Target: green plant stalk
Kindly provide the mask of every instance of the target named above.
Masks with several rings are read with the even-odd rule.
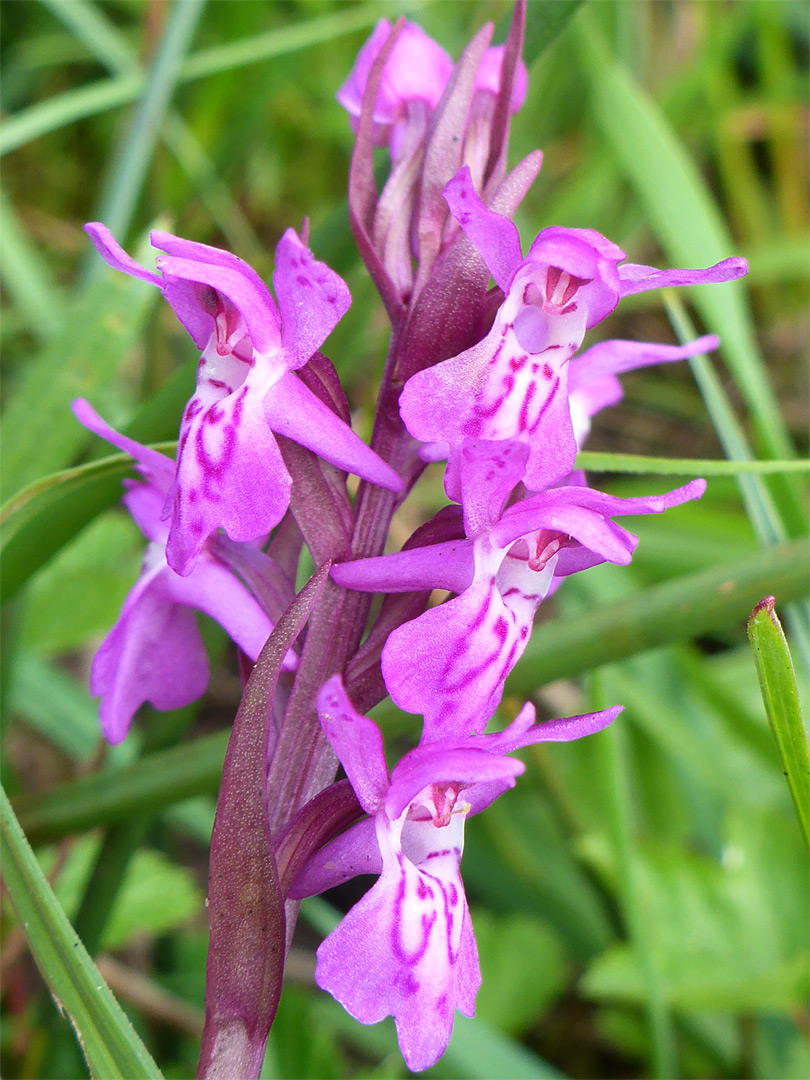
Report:
[[[801,713],[798,690],[788,645],[774,608],[774,596],[768,596],[755,607],[748,621],[748,631],[767,719],[784,766],[784,772],[805,842],[810,846],[810,751]]]
[[[105,1080],[121,1079],[160,1078],[161,1074],[104,981],[65,915],[28,844],[4,792],[0,788],[0,846],[2,850],[3,878],[34,957],[55,999],[71,1020],[93,1076]]]
[[[522,659],[506,682],[507,693],[523,696],[556,679],[573,677],[596,667],[660,646],[718,631],[746,618],[762,593],[771,590],[788,601],[807,595],[807,539],[779,546],[642,590],[623,601],[563,620],[555,619],[536,626]]]
[[[617,889],[628,937],[637,957],[646,992],[645,1001],[651,1044],[650,1074],[659,1080],[670,1080],[677,1075],[672,1020],[667,1005],[640,898],[640,886],[637,861],[635,857],[632,812],[633,795],[628,770],[628,761],[621,715],[610,727],[596,737],[601,763],[600,773],[606,794],[606,816],[614,853]],[[599,698],[597,678],[593,680],[597,684],[595,697]],[[604,707],[600,701],[596,707]]]

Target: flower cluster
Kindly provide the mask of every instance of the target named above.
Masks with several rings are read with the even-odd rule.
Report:
[[[142,574],[93,664],[93,691],[102,696],[101,725],[111,742],[123,738],[139,703],[167,709],[193,701],[206,687],[207,665],[191,608],[211,614],[251,661],[291,601],[301,542],[333,559],[331,613],[355,645],[293,646],[281,662],[300,685],[320,687],[315,706],[327,744],[303,748],[334,776],[334,752],[353,787],[363,819],[310,852],[288,888],[290,899],[312,895],[364,872],[380,879],[319,948],[316,980],[364,1024],[393,1015],[405,1060],[413,1070],[432,1065],[448,1045],[455,1009],[472,1016],[481,972],[460,873],[465,821],[513,785],[525,766],[508,755],[535,742],[577,739],[606,727],[621,709],[538,723],[529,703],[501,733],[486,734],[511,671],[527,646],[537,608],[568,576],[603,562],[629,564],[637,539],[613,518],[660,512],[703,494],[702,479],[662,495],[622,500],[591,488],[574,462],[596,412],[621,398],[618,375],[633,368],[679,360],[718,346],[713,336],[678,347],[609,339],[582,349],[585,336],[629,294],[664,286],[728,281],[746,272],[744,260],[732,258],[704,270],[660,270],[627,262],[619,247],[592,229],[544,228],[524,253],[511,215],[541,166],[539,150],[506,174],[508,123],[525,98],[528,80],[520,58],[522,6],[505,46],[490,47],[492,27],[484,27],[456,63],[415,24],[379,22],[338,96],[357,134],[349,185],[350,217],[360,253],[385,303],[394,332],[383,376],[371,448],[352,433],[346,401],[332,364],[318,351],[351,302],[346,284],[289,229],[277,244],[273,295],[250,267],[225,251],[155,232],[156,271],[137,265],[99,223],[86,228],[108,264],[158,287],[201,351],[195,391],[181,420],[176,462],[115,432],[83,401],[74,407],[82,424],[134,457],[143,481],[128,481],[124,502],[150,542]],[[384,554],[387,524],[429,461],[444,461],[448,505],[394,554]],[[388,772],[378,727],[361,713],[387,694],[404,710],[423,717],[421,740]],[[361,646],[369,606],[335,598],[365,592],[386,598]],[[373,182],[372,153],[382,145],[390,154],[390,173],[380,193]],[[277,705],[281,726],[301,716],[293,696]],[[363,479],[353,509],[345,487],[346,471]],[[276,810],[272,820],[294,825],[299,804]],[[449,590],[453,598],[428,608],[433,589]],[[322,540],[335,516],[340,524],[332,548]]]

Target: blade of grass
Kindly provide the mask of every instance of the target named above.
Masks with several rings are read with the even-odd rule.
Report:
[[[127,44],[117,31],[95,5],[87,0],[70,0],[69,4],[62,0],[40,0],[41,4],[57,19],[73,32],[77,38],[83,42],[94,56],[112,72],[137,71],[137,65]]]
[[[810,460],[794,459],[786,461],[766,461],[711,459],[668,458],[607,452],[580,451],[574,468],[591,471],[611,473],[643,473],[654,475],[688,476],[692,477],[762,475],[778,472],[810,472]]]
[[[722,629],[746,617],[763,592],[771,591],[787,601],[807,594],[807,539],[782,545],[639,591],[624,601],[589,611],[586,615],[548,621],[536,626],[522,659],[507,681],[507,692],[523,696],[556,679],[571,677],[599,666],[671,642],[690,639]]]
[[[180,74],[182,64],[202,12],[204,0],[178,0],[171,8],[168,23],[153,63],[148,73],[143,97],[130,126],[123,132],[103,186],[97,209],[97,218],[105,223],[114,235],[122,236],[126,233],[159,136],[160,130]],[[94,282],[105,270],[104,263],[88,248],[84,282]]]
[[[60,291],[50,274],[48,266],[26,235],[4,193],[0,190],[0,253],[3,281],[8,293],[23,316],[32,334],[42,343],[53,337],[62,324],[63,306]]]
[[[637,956],[645,988],[645,1005],[652,1046],[650,1073],[659,1080],[666,1080],[677,1075],[672,1019],[667,1008],[660,974],[653,952],[645,913],[639,902],[638,867],[634,844],[634,827],[632,815],[633,794],[630,783],[628,758],[625,746],[625,735],[620,718],[595,739],[595,750],[601,767],[599,771],[606,793],[606,818],[615,858],[620,903],[629,940]],[[594,708],[604,708],[599,699],[597,676]]]
[[[774,609],[775,601],[773,596],[768,596],[755,607],[748,622],[748,631],[767,719],[784,765],[785,775],[805,840],[810,846],[810,751],[801,713],[795,675],[787,642]]]
[[[707,187],[660,110],[621,66],[612,61],[594,23],[586,18],[575,24],[585,70],[592,81],[594,115],[614,150],[624,175],[644,202],[646,214],[673,264],[698,267],[719,261],[733,252],[734,244]],[[795,456],[756,341],[754,328],[742,285],[734,281],[720,286],[697,287],[689,291],[708,328],[721,336],[723,352],[736,383],[749,410],[765,457],[789,458]],[[784,478],[775,477],[772,487],[791,535],[806,531],[806,512],[797,489]]]
[[[371,26],[379,19],[379,9],[375,3],[349,11],[341,10],[331,14],[303,21],[295,26],[278,28],[259,35],[201,51],[188,58],[181,67],[177,82],[184,83],[224,71],[229,71],[343,36]],[[51,131],[135,100],[144,91],[145,77],[141,72],[101,80],[88,86],[65,92],[28,108],[6,120],[0,138],[0,155],[14,150]]]
[[[161,1074],[110,991],[69,922],[45,877],[15,817],[4,791],[0,790],[0,840],[2,844],[3,878],[34,957],[55,999],[71,1020],[93,1076],[101,1078],[160,1078]]]

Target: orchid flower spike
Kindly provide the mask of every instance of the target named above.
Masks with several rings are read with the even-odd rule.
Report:
[[[610,724],[622,708],[536,724],[534,708],[528,703],[505,732],[457,741],[424,742],[404,756],[388,775],[380,731],[374,722],[356,712],[337,675],[323,686],[317,702],[322,726],[368,817],[329,843],[311,859],[292,887],[291,897],[312,896],[364,872],[380,874],[378,881],[317,949],[316,981],[362,1023],[371,1024],[393,1015],[402,1052],[408,1067],[417,1072],[435,1063],[447,1048],[456,1009],[472,1017],[481,977],[475,940],[460,873],[466,817],[482,810],[513,785],[524,764],[505,755],[536,742],[573,740],[598,731]]]
[[[174,461],[120,434],[106,424],[87,402],[79,398],[72,405],[79,423],[134,458],[143,482],[125,479],[123,503],[149,541],[140,576],[125,601],[118,620],[98,650],[91,668],[91,693],[101,697],[100,722],[104,736],[114,745],[125,738],[136,710],[147,700],[158,710],[178,709],[198,699],[207,687],[209,675],[208,659],[194,614],[194,608],[212,617],[252,661],[256,660],[274,624],[251,593],[207,543],[189,576],[181,577],[170,568],[165,557],[169,526],[160,516],[175,474]],[[289,653],[284,664],[288,669],[297,665],[295,654]],[[253,555],[270,563],[269,558],[256,551]]]
[[[233,541],[249,542],[268,533],[282,518],[289,504],[291,481],[273,433],[283,434],[341,468],[395,491],[402,487],[401,479],[294,374],[312,357],[350,305],[350,294],[343,280],[323,263],[318,262],[293,230],[287,230],[277,246],[274,282],[278,304],[252,268],[228,252],[153,230],[152,245],[168,253],[157,258],[157,274],[132,261],[102,224],[94,223],[85,227],[101,255],[112,267],[158,286],[202,353],[197,375],[197,388],[186,409],[181,424],[175,477],[167,496],[166,514],[172,518],[167,545],[167,562],[178,574],[190,574],[209,535],[221,527]]]
[[[623,262],[624,252],[604,237],[590,229],[549,228],[542,230],[523,259],[516,227],[509,219],[483,205],[466,167],[446,186],[445,197],[452,213],[482,257],[505,298],[485,339],[458,355],[415,374],[406,384],[399,402],[403,419],[411,435],[427,443],[446,442],[450,447],[449,495],[457,499],[454,483],[463,438],[524,441],[529,448],[525,485],[539,491],[571,472],[577,449],[569,402],[568,364],[579,348],[585,333],[612,312],[621,297],[651,288],[734,280],[747,272],[746,260],[733,257],[706,269],[661,271]],[[701,350],[694,343],[682,355]]]
[[[537,608],[558,579],[605,561],[628,565],[637,542],[636,537],[610,520],[613,515],[657,513],[703,494],[705,482],[699,479],[661,496],[621,499],[581,486],[555,487],[507,506],[508,498],[524,471],[528,448],[522,443],[489,443],[469,439],[463,444],[461,469],[465,539],[445,541],[392,554],[335,565],[332,579],[347,589],[391,593],[447,588],[457,596],[393,630],[382,652],[382,674],[393,701],[405,711],[424,714],[425,739],[434,740],[480,732],[501,701],[505,680],[526,648]]]

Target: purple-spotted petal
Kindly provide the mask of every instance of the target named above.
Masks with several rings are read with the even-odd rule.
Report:
[[[272,430],[301,444],[336,466],[392,491],[402,491],[403,480],[373,451],[323,402],[292,372],[288,372],[270,388],[264,399],[264,418]]]
[[[356,712],[348,697],[339,676],[333,676],[324,685],[319,694],[317,704],[323,730],[341,762],[363,809],[370,814],[375,814],[385,796],[388,785],[388,776],[381,735],[376,723]]]
[[[451,212],[482,257],[498,286],[506,293],[512,277],[522,259],[519,235],[516,227],[510,219],[486,207],[475,189],[469,167],[465,166],[446,186],[443,193]]]
[[[704,269],[683,269],[661,270],[644,265],[627,263],[620,267],[621,289],[622,297],[651,289],[688,285],[719,283],[738,279],[748,273],[748,264],[744,258],[732,257]]]
[[[531,623],[523,609],[514,610],[504,603],[493,579],[485,575],[460,596],[426,612],[417,619],[398,627],[391,635],[382,653],[382,671],[386,686],[396,704],[406,711],[424,714],[424,741],[463,738],[484,727],[500,701],[504,680],[524,650],[530,633]]]
[[[209,534],[221,527],[233,541],[251,541],[266,534],[281,520],[288,506],[291,480],[264,416],[261,391],[251,386],[250,378],[234,392],[210,404],[197,394],[188,405],[181,428],[176,479],[170,498],[172,525],[167,548],[168,564],[179,574],[189,573]]]
[[[287,229],[277,246],[275,257],[274,286],[282,321],[282,342],[287,366],[293,370],[304,365],[319,348],[351,305],[351,295],[344,280],[323,262],[317,260],[292,229]]]
[[[393,850],[390,840],[384,849],[384,870],[380,879],[317,950],[316,983],[335,997],[360,1023],[375,1023],[389,1015],[394,1016],[399,1044],[408,1067],[416,1072],[430,1066],[442,1055],[450,1039],[455,1005],[460,1004],[469,1012],[481,979],[473,944],[464,929],[469,917],[458,868],[463,820],[438,830],[429,822],[420,825],[436,834],[449,833],[447,840],[437,838],[452,854],[432,859],[424,870],[407,858],[407,838],[403,835],[404,857]],[[420,823],[406,823],[406,829],[417,830]],[[381,823],[378,834],[388,828]]]
[[[95,656],[91,671],[91,693],[101,697],[100,720],[102,731],[109,742],[116,744],[124,739],[136,710],[147,701],[160,710],[180,708],[196,700],[206,689],[209,672],[208,660],[193,611],[176,603],[171,593],[168,576],[171,572],[163,561],[162,552],[151,549],[143,575],[130,592],[118,619]]]
[[[507,499],[517,484],[523,479],[529,455],[529,448],[526,444],[512,441],[494,442],[467,438],[461,447],[460,458],[461,491],[466,535],[470,538],[490,528],[499,518]]]

